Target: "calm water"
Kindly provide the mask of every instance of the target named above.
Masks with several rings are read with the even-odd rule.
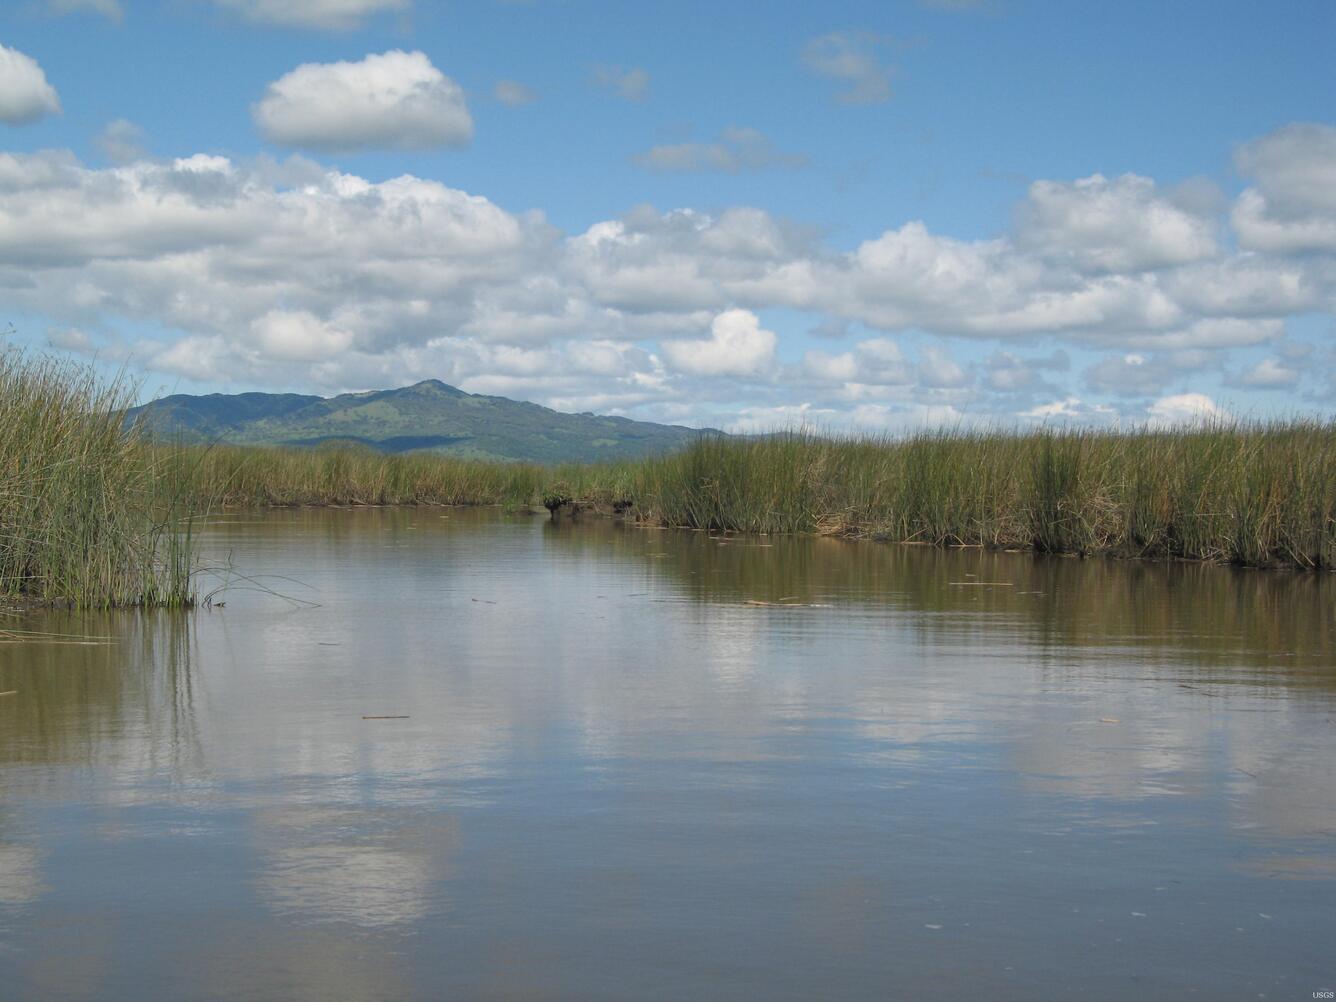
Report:
[[[215,563],[235,566],[224,607],[185,616],[48,614],[22,626],[86,640],[1,645],[0,724],[0,995],[7,999],[729,999],[1306,999],[1336,983],[1336,583],[1297,575],[862,545],[815,539],[730,538],[461,510],[287,512],[215,522],[205,540]]]

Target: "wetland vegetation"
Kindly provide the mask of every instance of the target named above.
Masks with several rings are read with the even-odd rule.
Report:
[[[134,605],[179,606],[190,602],[190,521],[170,469],[121,426],[120,413],[132,400],[134,387],[123,380],[104,382],[87,369],[58,360],[0,351],[0,598],[93,607]]]
[[[482,462],[428,454],[386,455],[363,449],[294,450],[190,447],[161,453],[161,463],[202,502],[228,506],[327,504],[538,504],[620,512],[645,523],[727,532],[814,533],[894,542],[1227,562],[1250,566],[1331,567],[1336,559],[1336,425],[1292,421],[1119,431],[1041,428],[1022,432],[925,431],[898,438],[838,438],[798,430],[756,438],[706,437],[674,453],[618,463],[548,467]]]
[[[1046,428],[1017,431],[927,430],[896,438],[841,438],[799,430],[758,437],[705,437],[667,454],[609,463],[555,466],[494,462],[426,452],[387,454],[354,445],[308,449],[154,444],[120,422],[134,388],[64,362],[13,351],[0,355],[0,595],[83,606],[178,605],[191,601],[191,514],[220,508],[317,505],[495,505],[617,512],[640,522],[721,532],[811,533],[890,542],[1326,569],[1336,564],[1336,424],[1300,420],[1122,431]]]

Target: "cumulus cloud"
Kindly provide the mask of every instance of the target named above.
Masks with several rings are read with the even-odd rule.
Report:
[[[357,27],[368,17],[380,12],[408,10],[412,0],[211,0],[216,6],[235,13],[254,23],[327,30],[349,30]]]
[[[1236,164],[1242,174],[1254,178],[1256,183],[1238,197],[1231,218],[1241,246],[1275,252],[1336,251],[1336,126],[1296,122],[1242,146],[1236,153]]]
[[[1173,264],[1144,228],[1064,228],[1065,245],[1037,247],[1018,231],[986,240],[959,240],[916,221],[897,224],[848,249],[831,246],[812,230],[747,206],[713,212],[640,206],[571,234],[560,233],[537,212],[511,213],[480,196],[410,175],[378,183],[297,157],[240,162],[203,154],[160,163],[136,155],[108,168],[87,167],[68,153],[0,154],[0,286],[10,307],[56,330],[88,331],[99,353],[196,379],[337,390],[383,386],[434,376],[461,386],[581,409],[633,411],[638,417],[729,424],[739,413],[810,404],[810,412],[894,423],[945,405],[966,416],[1026,414],[1035,419],[1105,421],[1101,395],[1125,400],[1108,413],[1149,416],[1142,405],[1189,384],[1187,375],[1213,368],[1233,385],[1255,389],[1302,369],[1283,333],[1287,316],[1336,312],[1336,262],[1319,252],[1235,251],[1222,242],[1205,255]],[[780,363],[776,335],[813,328],[862,339]],[[1146,205],[1206,219],[1202,203],[1137,183],[1131,192]],[[1243,370],[1232,354],[1261,345],[1275,363]],[[119,344],[113,331],[137,327],[171,333]],[[1066,348],[1102,352],[1072,377]],[[1117,180],[1094,186],[1099,198],[1129,196]],[[1083,205],[1075,181],[1053,189]]]
[[[759,317],[747,310],[735,309],[718,314],[712,322],[709,339],[666,340],[662,346],[669,365],[681,372],[703,376],[751,376],[763,374],[773,366],[777,339],[773,332],[760,327]]]
[[[1150,423],[1163,426],[1190,424],[1199,424],[1228,418],[1228,412],[1222,408],[1209,396],[1199,393],[1186,393],[1163,397],[1153,402],[1146,410]]]
[[[517,218],[484,199],[412,177],[377,183],[329,171],[294,188],[265,184],[263,171],[236,165],[223,158],[198,156],[163,164],[142,162],[97,172],[55,155],[0,157],[0,283],[16,269],[32,276],[26,284],[35,304],[64,296],[64,312],[118,315],[158,322],[200,334],[231,334],[275,309],[304,310],[328,320],[341,313],[368,346],[380,338],[465,320],[498,283],[518,284],[553,238],[540,217]]]
[[[50,345],[60,349],[86,355],[94,354],[95,346],[93,340],[86,332],[74,327],[53,328],[48,331],[47,338]]]
[[[667,172],[686,172],[719,171],[729,173],[778,167],[797,168],[805,165],[807,159],[801,155],[785,154],[775,149],[772,142],[759,130],[743,127],[729,127],[723,131],[718,140],[708,143],[688,143],[659,145],[633,158],[635,163],[648,169]]]
[[[48,83],[44,72],[35,59],[17,50],[0,45],[0,121],[12,125],[27,124],[52,114],[59,114],[62,109],[56,90]]]
[[[1161,392],[1175,374],[1164,366],[1152,364],[1150,359],[1140,354],[1131,353],[1121,356],[1109,356],[1088,368],[1085,373],[1087,384],[1097,392],[1122,396],[1152,396]]]
[[[1065,372],[1070,368],[1070,360],[1066,352],[1059,349],[1044,358],[1023,358],[1011,352],[999,350],[992,353],[985,363],[985,382],[988,388],[997,392],[1012,394],[1030,393],[1047,386],[1043,377],[1044,371]]]
[[[1107,405],[1092,403],[1075,396],[1069,396],[1038,405],[1018,414],[1018,416],[1044,422],[1107,423],[1116,419],[1118,411]]]
[[[1242,374],[1237,381],[1239,385],[1257,389],[1286,389],[1297,385],[1301,376],[1300,371],[1278,359],[1269,357],[1262,360]]]
[[[537,93],[522,83],[512,80],[504,79],[497,82],[493,89],[493,97],[502,104],[513,107],[531,103],[537,99]]]
[[[58,16],[83,12],[97,13],[117,22],[123,20],[124,12],[119,0],[46,0],[46,9],[51,13]]]
[[[146,154],[143,144],[144,134],[140,127],[125,119],[116,119],[109,123],[95,139],[95,144],[111,162],[119,164],[127,163],[144,158]]]
[[[335,326],[306,310],[272,310],[251,323],[251,334],[256,344],[266,356],[280,360],[320,361],[342,353],[352,344],[352,334]]]
[[[813,39],[807,43],[802,52],[802,62],[810,72],[844,83],[847,87],[837,95],[837,100],[846,104],[869,104],[886,102],[891,96],[891,68],[881,60],[879,51],[886,41],[882,36],[862,31],[841,31],[826,34]]]
[[[896,341],[886,338],[872,338],[859,341],[851,351],[835,355],[817,350],[807,352],[803,358],[802,369],[806,378],[820,383],[842,384],[846,395],[856,397],[865,396],[869,388],[910,386],[915,380],[914,369]]]
[[[1042,254],[1067,255],[1082,271],[1115,273],[1132,272],[1184,264],[1216,254],[1215,230],[1218,225],[1213,215],[1199,214],[1176,204],[1148,178],[1129,174],[1110,180],[1098,174],[1074,182],[1034,181],[1019,212],[1019,245]]]
[[[626,101],[641,102],[647,97],[650,78],[649,73],[641,68],[624,69],[620,66],[604,65],[595,68],[593,77],[595,84],[614,93]]]
[[[956,362],[945,348],[937,346],[926,346],[921,350],[918,367],[919,382],[922,386],[938,389],[960,388],[972,382],[972,376]]]
[[[252,107],[253,119],[267,140],[283,145],[330,151],[349,151],[374,148],[415,149],[465,146],[472,140],[473,124],[461,87],[434,67],[425,53],[394,50],[353,62],[301,65],[269,85],[263,98]]]
[[[1187,325],[1162,331],[1115,332],[1098,339],[1103,343],[1118,343],[1128,347],[1170,349],[1211,349],[1252,346],[1278,338],[1283,332],[1283,323],[1278,319],[1267,319],[1227,317],[1209,317],[1196,320]]]

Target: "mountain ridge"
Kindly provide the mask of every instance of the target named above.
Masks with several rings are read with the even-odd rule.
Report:
[[[216,442],[308,448],[335,442],[356,444],[391,453],[426,451],[496,460],[553,463],[629,459],[680,448],[701,435],[723,434],[718,431],[632,420],[624,417],[562,412],[531,402],[467,392],[433,378],[402,387],[329,396],[251,392],[236,394],[174,394],[127,410],[126,423],[138,423],[151,438],[195,444]]]

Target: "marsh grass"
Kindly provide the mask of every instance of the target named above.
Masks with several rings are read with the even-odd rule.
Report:
[[[0,589],[98,604],[181,602],[188,593],[191,540],[164,511],[315,505],[562,505],[620,512],[646,523],[726,532],[808,533],[943,546],[950,545],[1321,569],[1336,567],[1336,424],[1308,421],[1203,425],[1191,428],[1114,431],[1038,429],[1021,433],[934,429],[900,438],[843,438],[798,431],[753,438],[705,437],[679,452],[634,461],[552,467],[498,463],[426,453],[386,455],[361,447],[301,449],[144,445],[101,415],[125,403],[122,389],[101,390],[86,375],[50,362],[16,368],[11,356],[1,372],[0,453],[5,524]]]
[[[154,447],[155,465],[175,479],[197,503],[211,508],[322,505],[527,505],[537,497],[547,475],[542,467],[471,460],[427,453],[383,454],[364,447],[323,448],[310,450],[215,445],[208,447]]]
[[[795,432],[758,439],[708,439],[678,453],[607,472],[633,500],[632,513],[647,521],[720,531],[821,533],[904,542],[1028,549],[1046,552],[1223,561],[1252,566],[1281,565],[1329,569],[1336,564],[1336,425],[1297,421],[1283,423],[1219,424],[1186,429],[1119,432],[1045,429],[1020,434],[932,430],[900,439],[840,439]]]
[[[183,498],[133,432],[125,432],[120,413],[132,401],[134,388],[122,380],[105,383],[84,367],[8,348],[0,349],[0,595],[46,603],[58,602],[83,607],[138,605],[178,606],[190,603],[191,541]]]
[[[838,438],[799,431],[755,438],[706,437],[677,453],[612,464],[550,467],[499,464],[428,454],[384,455],[363,449],[307,451],[226,447],[162,450],[159,463],[201,501],[234,506],[324,504],[491,504],[526,506],[571,500],[587,508],[621,512],[647,523],[724,532],[815,533],[900,542],[1231,562],[1247,566],[1336,567],[1336,424],[1292,421],[1117,432],[1043,429],[1021,433],[933,430],[898,438]]]

